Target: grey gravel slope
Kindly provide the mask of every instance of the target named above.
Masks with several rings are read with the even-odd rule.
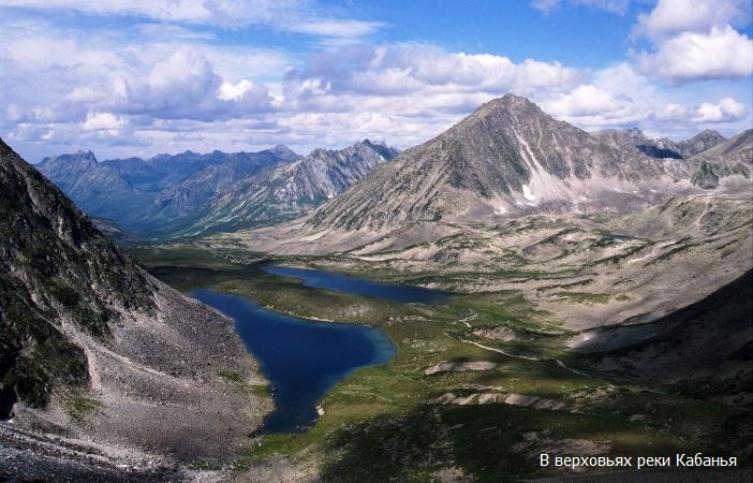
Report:
[[[249,384],[263,383],[230,320],[179,293],[152,277],[116,247],[54,186],[0,140],[0,217],[4,220],[0,230],[0,419],[4,420],[3,431],[66,437],[73,444],[94,446],[109,459],[125,465],[147,468],[155,462],[225,461],[259,423],[269,403],[250,393],[247,385],[222,380],[220,371],[230,371]],[[0,437],[0,460],[7,455],[5,446],[13,437]]]

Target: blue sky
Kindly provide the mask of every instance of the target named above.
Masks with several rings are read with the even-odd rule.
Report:
[[[51,154],[90,148],[101,158],[197,150],[252,150],[285,143],[303,154],[316,147],[339,148],[369,136],[404,149],[427,140],[461,119],[483,102],[510,92],[531,98],[550,114],[588,130],[638,126],[650,135],[686,138],[707,127],[729,135],[752,126],[753,46],[749,0],[384,0],[380,1],[312,0],[0,0],[0,136],[33,162]]]

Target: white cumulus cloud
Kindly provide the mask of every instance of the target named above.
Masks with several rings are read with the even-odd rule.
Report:
[[[700,79],[727,78],[753,75],[753,40],[729,26],[724,27],[713,27],[709,33],[684,32],[661,43],[655,53],[641,55],[640,62],[646,72],[674,81],[684,81]]]
[[[548,108],[552,114],[564,116],[582,116],[603,113],[613,110],[617,106],[617,102],[611,93],[603,89],[588,83],[587,85],[580,85],[570,92],[547,104]]]
[[[650,13],[639,16],[639,22],[635,29],[637,34],[655,38],[691,31],[696,32],[707,32],[713,27],[720,27],[750,22],[750,0],[659,0],[655,7]]]
[[[746,112],[745,106],[730,97],[725,97],[718,103],[702,103],[697,109],[695,115],[694,120],[698,122],[722,122],[742,119]]]
[[[100,113],[89,113],[85,121],[82,125],[82,129],[86,131],[119,131],[125,124],[125,122],[122,118],[118,117],[111,113],[107,112],[102,112]]]
[[[666,79],[672,82],[685,82],[697,80],[741,77],[753,74],[753,41],[746,35],[736,30],[733,26],[751,23],[751,5],[749,0],[659,0],[650,13],[639,16],[638,22],[633,31],[633,35],[647,37],[653,45],[653,50],[635,55],[646,73]]]

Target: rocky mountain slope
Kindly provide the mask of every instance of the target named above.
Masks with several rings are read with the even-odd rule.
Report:
[[[240,228],[274,224],[298,217],[345,191],[350,186],[363,179],[377,167],[390,160],[398,154],[396,150],[385,145],[365,140],[340,150],[330,150],[318,149],[298,161],[280,166],[255,177],[251,177],[234,184],[227,192],[220,194],[213,202],[206,215],[190,227],[182,231],[183,235],[195,236],[220,231],[230,231]]]
[[[218,151],[206,154],[187,152],[176,155],[160,155],[148,160],[133,158],[109,160],[99,163],[90,151],[45,159],[36,167],[66,193],[88,214],[95,217],[110,219],[128,231],[145,238],[166,236],[206,214],[212,199],[236,182],[278,165],[296,160],[299,156],[283,145],[256,153],[225,153]]]
[[[744,184],[749,184],[749,180],[753,171],[753,129],[742,132],[723,143],[699,153],[690,159],[694,169],[691,179],[693,185],[706,189],[718,188],[722,179],[733,177]]]
[[[568,124],[554,120],[524,98],[506,96],[486,104],[451,129],[376,169],[371,175],[306,217],[280,226],[209,237],[200,243],[209,246],[245,246],[252,250],[276,254],[330,255],[334,269],[369,271],[372,266],[413,283],[462,292],[517,291],[552,317],[551,322],[575,331],[634,319],[653,320],[697,301],[753,268],[752,193],[749,170],[731,168],[720,173],[718,187],[709,190],[698,184],[696,173],[711,159],[748,166],[751,162],[747,132],[688,159],[655,159],[634,150],[620,149]]]
[[[379,230],[408,223],[429,220],[493,223],[503,217],[543,211],[556,212],[610,208],[624,211],[653,202],[660,188],[686,175],[685,166],[676,162],[654,159],[635,152],[620,150],[577,128],[549,117],[534,104],[524,98],[508,95],[486,104],[452,128],[424,144],[409,150],[377,171],[363,183],[319,209],[308,222],[309,227],[354,230]]]
[[[527,99],[508,95],[485,104],[459,123],[430,141],[406,151],[339,196],[327,202],[308,217],[283,226],[226,236],[253,244],[254,249],[286,253],[325,253],[354,250],[382,240],[380,246],[387,249],[436,240],[454,232],[453,226],[493,226],[511,219],[538,214],[583,214],[605,212],[617,215],[643,210],[664,202],[672,196],[683,196],[704,191],[693,176],[700,166],[696,159],[653,158],[634,147],[627,148],[552,118]],[[747,171],[737,169],[720,172],[726,178],[719,190],[744,191],[750,177]],[[700,137],[687,143],[694,146],[704,144],[698,140],[713,136],[704,132]]]
[[[573,350],[589,356],[584,358],[584,364],[591,369],[647,381],[671,382],[680,379],[693,381],[706,380],[712,383],[716,391],[742,395],[739,403],[750,404],[753,400],[752,388],[741,384],[753,382],[753,320],[753,271],[749,271],[700,301],[650,323],[614,326],[580,333],[569,342]]]
[[[637,151],[654,158],[666,158],[683,159],[691,157],[724,142],[725,138],[716,131],[706,129],[689,139],[677,142],[671,140],[667,138],[652,139],[636,128],[622,130],[618,129],[611,129],[595,132],[594,136],[607,143],[619,149]]]
[[[224,458],[259,423],[264,403],[241,385],[222,381],[219,372],[234,373],[240,381],[260,381],[249,357],[228,320],[157,281],[117,248],[55,187],[0,140],[0,300],[0,461],[12,460],[24,475],[24,451],[37,446],[34,454],[53,465],[59,453],[81,447],[82,460],[75,464],[81,468],[102,465],[112,469],[116,463],[142,467],[149,461],[199,461]],[[65,436],[67,447],[52,451],[62,444],[49,435]]]

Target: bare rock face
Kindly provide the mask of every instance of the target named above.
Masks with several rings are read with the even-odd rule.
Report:
[[[396,150],[385,145],[373,143],[367,139],[340,150],[330,150],[318,149],[300,160],[284,165],[252,178],[237,183],[214,201],[209,213],[182,233],[186,235],[195,236],[214,232],[274,224],[298,217],[345,191],[352,185],[363,179],[379,166],[397,156]]]
[[[724,142],[725,138],[716,131],[706,129],[690,139],[676,142],[666,138],[652,139],[636,128],[628,129],[608,129],[596,132],[594,136],[607,143],[622,150],[636,151],[650,157],[659,158],[686,159]]]
[[[725,142],[726,140],[721,134],[713,130],[706,129],[695,136],[687,140],[678,143],[678,147],[681,154],[686,158],[696,155],[712,148]]]
[[[116,250],[59,190],[55,188],[0,141],[0,216],[3,220],[0,236],[0,320],[3,325],[0,337],[3,382],[1,386],[3,413],[7,417],[14,402],[19,399],[35,406],[44,406],[49,400],[56,381],[87,384],[89,376],[82,351],[62,335],[59,324],[49,323],[50,319],[68,319],[81,330],[95,337],[107,337],[110,333],[110,322],[115,316],[113,308],[147,312],[155,309],[151,295],[154,289],[144,272],[128,258]],[[90,156],[82,153],[80,163],[91,162]]]
[[[96,443],[101,451],[122,454],[157,454],[185,461],[229,456],[236,444],[259,424],[265,405],[242,384],[223,381],[217,373],[235,373],[240,381],[261,383],[251,360],[233,330],[232,322],[154,279],[127,255],[114,247],[62,193],[0,140],[0,284],[0,422],[6,430],[51,433]],[[0,437],[0,454],[5,446]],[[12,418],[13,425],[2,422]]]
[[[392,162],[384,165],[362,183],[321,207],[306,223],[311,229],[378,230],[423,221],[471,222],[494,223],[502,217],[540,212],[561,212],[610,208],[624,211],[646,206],[656,200],[665,187],[688,177],[688,166],[680,160],[666,160],[649,157],[637,150],[625,150],[564,122],[554,120],[526,98],[508,95],[485,104],[461,122],[428,142],[405,152]]]
[[[723,178],[736,176],[749,180],[753,171],[753,129],[743,132],[722,143],[700,153],[689,160],[695,168],[691,178],[692,184],[705,189],[713,189],[718,187]]]

